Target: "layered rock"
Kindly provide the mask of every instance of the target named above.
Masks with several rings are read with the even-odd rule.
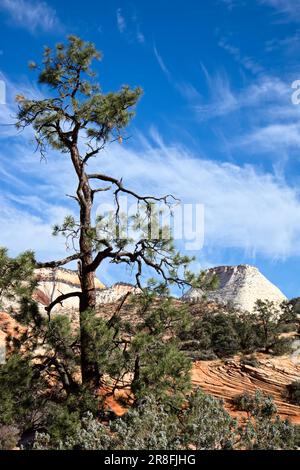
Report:
[[[43,308],[48,305],[59,296],[67,293],[80,291],[80,284],[78,274],[74,271],[60,268],[58,269],[44,268],[36,270],[36,277],[38,282],[38,286],[34,293],[34,298],[39,304]],[[138,293],[138,289],[130,284],[120,282],[115,284],[111,287],[107,288],[96,277],[95,281],[96,287],[96,301],[98,305],[114,303],[122,298],[129,292],[134,293]],[[78,311],[79,301],[77,297],[71,297],[71,298],[64,300],[62,305],[58,304],[54,309],[54,312],[70,310],[71,311]]]
[[[236,396],[247,392],[253,396],[258,389],[266,394],[272,396],[277,407],[279,413],[282,418],[288,419],[295,424],[300,424],[300,406],[295,405],[288,403],[284,397],[286,392],[286,386],[291,383],[299,380],[300,366],[296,364],[288,357],[280,357],[276,358],[262,355],[256,355],[259,362],[259,366],[253,367],[249,365],[243,365],[238,358],[226,361],[219,360],[203,362],[205,361],[194,362],[192,370],[192,381],[195,386],[199,387],[207,393],[224,400],[226,407],[230,413],[237,416],[241,413],[234,412],[233,400]]]
[[[209,300],[228,305],[243,310],[251,312],[253,310],[255,303],[258,299],[273,301],[276,303],[280,303],[286,299],[285,295],[262,274],[256,267],[247,265],[241,265],[237,266],[221,266],[207,270],[208,278],[217,277],[218,281],[218,287],[214,290],[204,292],[202,289],[191,288],[182,298],[183,301],[196,302],[201,300],[205,297]]]
[[[60,295],[72,292],[78,292],[80,289],[80,281],[77,272],[67,269],[59,268],[55,269],[49,268],[44,268],[35,270],[36,277],[38,282],[37,288],[34,294],[34,299],[42,306],[47,306]],[[62,309],[78,310],[79,306],[79,301],[78,297],[72,297],[63,301],[63,305],[58,304],[54,310],[56,312]],[[96,277],[95,282],[97,293],[101,290],[106,288]]]
[[[113,303],[119,300],[125,296],[128,293],[138,294],[139,293],[139,289],[130,284],[124,283],[119,282],[110,287],[97,292],[97,304],[108,304]]]

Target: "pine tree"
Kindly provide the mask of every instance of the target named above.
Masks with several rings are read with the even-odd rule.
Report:
[[[43,62],[41,68],[31,61],[30,67],[39,71],[39,83],[46,85],[50,90],[49,98],[34,100],[18,95],[17,99],[19,107],[17,127],[21,129],[29,126],[33,127],[38,148],[42,157],[46,158],[48,149],[52,148],[62,153],[69,161],[76,175],[78,183],[76,194],[71,196],[76,202],[79,210],[78,220],[68,216],[62,225],[55,227],[54,232],[71,238],[77,249],[75,253],[61,260],[37,264],[41,267],[59,267],[77,259],[79,266],[78,272],[81,286],[80,291],[59,296],[47,308],[49,315],[56,304],[72,296],[78,296],[80,301],[80,322],[81,370],[83,383],[94,386],[98,381],[100,374],[97,363],[91,360],[89,352],[92,338],[89,329],[85,328],[86,311],[94,312],[96,304],[95,272],[105,260],[118,264],[123,263],[136,270],[136,284],[141,288],[141,276],[145,265],[163,280],[164,284],[173,283],[183,285],[185,281],[180,274],[180,268],[187,265],[190,260],[176,252],[172,241],[164,238],[163,229],[159,229],[156,239],[151,239],[145,231],[137,241],[120,238],[118,231],[120,224],[120,196],[125,195],[136,201],[143,207],[146,214],[146,230],[155,218],[155,204],[162,203],[169,207],[175,199],[170,195],[160,197],[140,195],[126,186],[122,179],[101,172],[89,174],[88,165],[91,158],[98,157],[107,144],[117,140],[121,142],[125,140],[125,129],[134,115],[134,109],[143,91],[139,88],[132,89],[128,86],[123,86],[120,91],[103,93],[95,79],[95,73],[91,67],[93,60],[101,60],[101,55],[92,43],[86,42],[75,36],[69,36],[67,44],[57,44],[55,48],[45,48]],[[115,204],[114,218],[117,228],[116,234],[110,227],[103,227],[103,215],[94,221],[92,212],[95,196],[109,191]],[[140,228],[141,218],[138,212],[135,217],[136,229]],[[99,237],[99,227],[105,228]],[[58,180],[62,176],[57,174]]]

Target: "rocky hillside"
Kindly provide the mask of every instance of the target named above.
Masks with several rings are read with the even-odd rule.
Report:
[[[192,302],[196,302],[200,300],[205,296],[209,300],[214,301],[232,306],[236,308],[251,312],[257,299],[273,301],[280,303],[286,299],[285,295],[262,274],[256,267],[247,265],[240,265],[238,266],[221,266],[207,270],[207,274],[211,278],[216,275],[218,282],[218,287],[212,291],[204,292],[200,289],[191,288],[183,297],[182,300]]]
[[[267,395],[271,395],[282,418],[287,418],[295,424],[300,424],[300,407],[289,403],[284,399],[285,389],[286,385],[299,380],[300,370],[300,366],[293,363],[289,357],[274,357],[263,355],[258,355],[259,365],[255,367],[241,363],[238,357],[234,359],[225,361],[220,360],[195,362],[192,371],[192,380],[194,385],[200,387],[206,392],[216,397],[223,399],[228,410],[232,415],[237,414],[234,410],[232,400],[235,397],[246,392],[254,394],[256,390],[260,389]]]
[[[218,280],[218,286],[215,290],[204,292],[200,289],[191,289],[181,298],[185,302],[197,302],[205,298],[210,301],[232,306],[236,308],[252,312],[255,303],[258,299],[274,301],[279,303],[287,299],[285,295],[274,285],[255,267],[247,265],[241,265],[237,266],[222,266],[207,270],[208,277],[216,276]],[[45,268],[36,270],[36,274],[38,281],[38,287],[35,293],[35,298],[42,307],[46,306],[53,300],[60,295],[66,293],[80,290],[80,284],[77,272],[62,268],[56,269]],[[132,285],[120,282],[108,288],[96,278],[97,298],[98,304],[106,304],[115,302],[122,298],[128,291],[133,292],[139,292]],[[65,300],[63,304],[55,306],[55,311],[70,309],[74,311],[78,309],[78,299],[76,297]]]

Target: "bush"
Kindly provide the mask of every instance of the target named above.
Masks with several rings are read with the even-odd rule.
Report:
[[[201,313],[202,316],[195,319],[189,330],[179,334],[179,337],[183,343],[182,350],[189,351],[193,351],[192,358],[199,358],[195,351],[202,353],[208,351],[212,351],[217,357],[222,358],[230,357],[238,353],[251,354],[257,351],[263,351],[277,355],[282,355],[290,352],[291,343],[290,339],[279,337],[284,330],[293,331],[295,327],[294,313],[291,308],[284,304],[280,307],[272,302],[266,302],[258,301],[255,310],[252,315],[236,311],[228,310],[228,313],[218,312]]]
[[[277,409],[270,396],[266,396],[259,390],[255,392],[255,395],[251,395],[247,392],[234,398],[233,402],[236,410],[241,411],[247,412],[250,416],[260,417],[262,416],[267,417],[271,417],[275,415],[277,411]]]
[[[15,448],[16,447],[20,437],[20,434],[18,428],[14,426],[8,425],[0,425],[0,450],[11,450]]]
[[[37,434],[33,449],[50,449],[54,448],[65,449],[96,450],[186,450],[192,447],[199,450],[244,449],[292,449],[296,448],[297,436],[296,429],[287,422],[282,421],[275,415],[276,409],[271,399],[258,392],[254,397],[244,396],[239,402],[239,407],[250,412],[248,417],[239,427],[236,420],[232,418],[224,408],[222,401],[205,394],[200,390],[196,390],[189,396],[184,409],[158,403],[155,397],[149,396],[141,400],[122,417],[104,424],[95,419],[91,413],[87,413],[81,418],[79,427],[54,445],[51,435]]]
[[[273,355],[278,356],[282,356],[290,353],[292,349],[292,340],[287,338],[279,338],[274,344],[272,347],[272,351]]]
[[[193,359],[195,360],[202,361],[210,361],[217,360],[218,358],[218,357],[213,351],[209,350],[207,351],[203,351],[195,352],[194,355]],[[195,359],[196,358],[198,359]]]
[[[300,405],[300,381],[295,381],[286,386],[287,394],[287,396],[290,402],[294,404]]]
[[[183,412],[182,421],[184,423],[182,433],[183,448],[187,449],[192,445],[198,450],[212,450],[233,449],[237,430],[237,424],[236,420],[232,419],[228,413],[224,408],[222,401],[204,393],[198,389],[189,399],[187,409]]]
[[[244,356],[240,359],[240,363],[241,365],[250,366],[255,368],[259,368],[260,367],[260,363],[255,356],[246,357]]]
[[[248,450],[295,450],[297,447],[297,440],[295,427],[290,424],[287,420],[283,422],[277,415],[273,420],[268,417],[259,417],[254,420],[248,420],[245,427],[241,431],[241,435],[240,448]]]

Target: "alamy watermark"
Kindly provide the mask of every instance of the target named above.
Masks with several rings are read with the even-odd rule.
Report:
[[[97,212],[99,219],[97,225],[97,239],[103,239],[109,236],[115,239],[122,240],[131,240],[133,243],[145,238],[151,241],[158,240],[171,240],[183,242],[185,250],[189,251],[198,250],[204,247],[204,204],[177,203],[169,207],[164,203],[157,203],[150,207],[137,202],[131,203],[127,196],[121,196],[118,201],[118,206],[117,211],[115,204],[106,203],[98,205]]]

